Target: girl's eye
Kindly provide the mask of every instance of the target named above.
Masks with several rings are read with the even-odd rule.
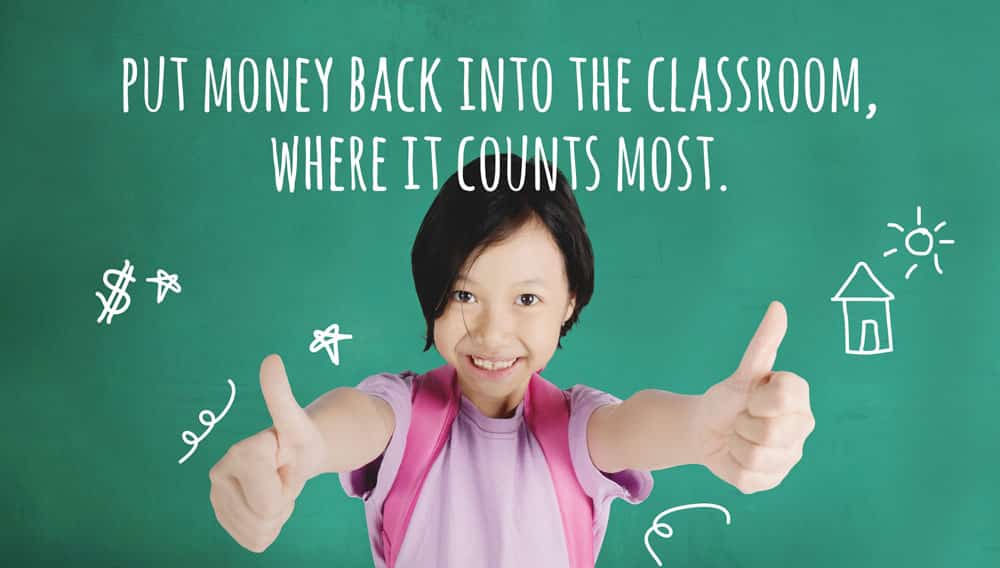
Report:
[[[465,290],[456,290],[451,293],[454,299],[461,303],[471,303],[475,302],[475,297],[472,293]],[[534,305],[541,301],[539,297],[534,294],[526,293],[518,295],[519,304],[529,306]]]
[[[463,290],[457,290],[453,292],[453,297],[460,302],[464,303],[468,303],[472,301],[474,297],[470,292]]]
[[[524,294],[520,294],[519,298],[523,303],[525,305],[533,305],[537,303],[540,299],[537,295],[528,293]]]

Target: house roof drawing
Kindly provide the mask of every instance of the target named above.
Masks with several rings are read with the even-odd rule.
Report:
[[[830,300],[835,301],[889,301],[895,298],[893,294],[883,286],[881,282],[875,277],[867,263],[859,261],[855,266],[853,270],[837,292]],[[863,269],[868,278],[857,278],[859,269]],[[871,284],[875,285],[877,289],[873,288]]]

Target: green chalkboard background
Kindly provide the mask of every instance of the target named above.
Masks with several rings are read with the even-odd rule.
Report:
[[[182,2],[5,2],[0,10],[0,114],[3,397],[2,564],[12,566],[371,566],[361,501],[347,498],[332,474],[310,482],[279,539],[261,556],[240,548],[216,522],[209,501],[208,470],[231,444],[269,425],[256,374],[263,356],[280,353],[300,402],[382,371],[425,370],[442,362],[435,352],[421,353],[423,324],[410,274],[409,250],[418,225],[433,197],[426,160],[416,164],[423,190],[406,192],[402,135],[440,135],[441,180],[453,171],[458,139],[464,135],[600,135],[601,188],[577,195],[598,257],[595,297],[545,372],[560,387],[583,382],[624,398],[645,387],[697,394],[733,370],[769,299],[786,304],[790,326],[776,365],[809,379],[817,425],[800,463],[777,489],[746,496],[696,465],[656,472],[653,495],[638,507],[616,502],[598,566],[655,566],[641,540],[653,517],[669,507],[698,502],[720,503],[733,513],[730,527],[716,511],[691,511],[670,516],[675,536],[653,542],[667,566],[995,566],[1000,564],[997,409],[1000,405],[997,199],[1000,86],[995,8],[987,2],[846,2],[820,4],[653,2],[627,8],[602,2],[470,5],[466,3]],[[852,112],[652,113],[643,109],[647,59],[678,57],[688,98],[698,56],[860,59],[861,103],[879,105],[872,121]],[[203,113],[203,58],[334,57],[335,92],[331,113]],[[386,136],[383,193],[276,192],[270,136]],[[713,135],[712,176],[729,190],[615,191],[615,137]],[[444,113],[348,113],[344,86],[351,56],[442,57],[435,81]],[[548,57],[556,79],[552,111],[459,112],[461,71],[455,57]],[[858,261],[866,261],[892,293],[893,353],[864,357],[845,354],[841,307],[830,299]],[[570,56],[631,57],[630,114],[577,112]],[[122,113],[122,58],[187,56],[187,109],[178,113],[171,66],[162,111],[144,112],[140,79],[129,114]],[[889,221],[913,229],[918,205],[928,228],[944,221],[939,275],[928,258],[881,254],[903,242]],[[96,323],[103,274],[127,259],[136,267],[130,307],[109,325]],[[238,386],[234,407],[185,464],[181,431],[199,431],[198,410],[221,409],[229,395],[228,377]],[[314,331],[336,322],[355,339],[341,343],[341,365],[307,349]],[[158,305],[149,278],[160,268],[179,275],[183,290]],[[306,88],[306,103],[318,106],[316,79]],[[410,103],[418,94],[415,74],[407,84]],[[908,280],[903,277],[913,259],[922,264]]]

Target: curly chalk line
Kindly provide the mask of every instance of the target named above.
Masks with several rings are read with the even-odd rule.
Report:
[[[191,446],[191,449],[182,457],[177,462],[182,465],[195,451],[198,447],[198,445],[209,433],[217,422],[221,421],[228,412],[232,405],[236,394],[236,388],[234,383],[231,379],[227,379],[231,389],[230,398],[220,415],[216,416],[211,410],[205,409],[200,411],[198,417],[199,422],[207,427],[200,437],[195,434],[189,430],[182,432],[181,437],[184,443]]]
[[[655,532],[658,535],[666,539],[672,537],[673,533],[672,527],[665,523],[661,522],[661,518],[666,516],[673,512],[683,510],[697,508],[713,508],[721,511],[724,513],[727,525],[731,524],[731,517],[729,511],[722,506],[710,503],[697,503],[673,507],[662,512],[654,518],[652,526],[646,531],[644,539],[647,550],[659,567],[663,567],[663,564],[652,548],[649,541],[651,533]],[[667,532],[661,532],[663,530]]]

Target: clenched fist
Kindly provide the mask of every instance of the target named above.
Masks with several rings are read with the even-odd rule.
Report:
[[[778,349],[786,331],[787,319],[784,307],[778,302],[772,302],[745,352],[738,368],[731,376],[707,390],[700,401],[693,425],[701,462],[717,476],[745,493],[767,490],[777,486],[801,458],[805,441],[816,425],[810,407],[808,382],[793,373],[772,371]]]
[[[272,354],[263,360],[260,371],[260,382],[264,400],[274,425],[233,445],[208,473],[211,483],[210,500],[220,525],[242,546],[254,552],[262,552],[274,541],[292,512],[295,501],[308,479],[320,472],[327,450],[320,432],[293,395],[280,357]]]

